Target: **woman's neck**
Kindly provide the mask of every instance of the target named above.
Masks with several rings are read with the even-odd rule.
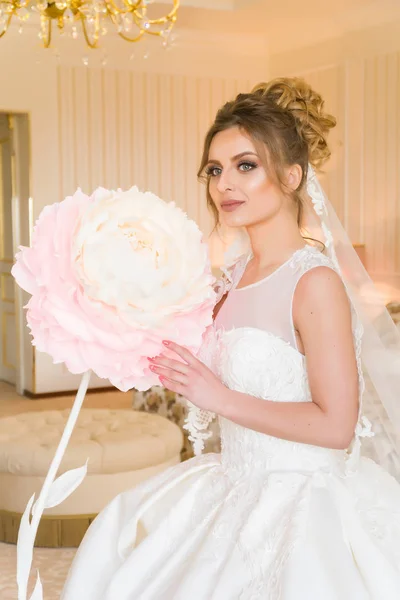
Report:
[[[263,222],[247,228],[253,253],[253,262],[258,268],[262,269],[273,264],[280,264],[289,258],[291,254],[305,245],[305,241],[302,237],[296,221],[286,217],[280,219],[276,216],[273,220]]]

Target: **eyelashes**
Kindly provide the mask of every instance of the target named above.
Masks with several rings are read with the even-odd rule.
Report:
[[[250,161],[242,161],[238,166],[240,170],[242,166],[243,167],[246,167],[246,169],[242,169],[243,172],[247,172],[252,170],[258,166],[257,163]]]
[[[246,173],[258,167],[257,163],[250,161],[241,161],[237,166],[238,170],[243,173]],[[206,168],[205,173],[207,177],[215,177],[221,174],[222,170],[219,166],[211,165]]]
[[[220,173],[216,173],[216,171],[220,171],[222,170],[218,167],[214,166],[210,166],[206,168],[205,173],[207,177],[214,177],[218,175]]]

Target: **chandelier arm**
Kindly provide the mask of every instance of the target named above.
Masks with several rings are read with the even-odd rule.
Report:
[[[150,35],[160,37],[164,35],[164,31],[153,31],[147,30],[145,31],[146,35]]]
[[[140,24],[141,20],[146,17],[141,14],[137,15],[141,2],[142,1],[136,2],[135,6],[131,5],[128,2],[129,7],[125,10],[117,6],[114,0],[107,0],[106,3],[108,14],[119,14],[124,15],[132,13],[136,24],[140,29],[142,28]],[[177,11],[179,7],[180,0],[173,0],[173,7],[171,11],[166,15],[157,19],[147,19],[147,22],[150,26],[155,25],[161,25],[173,20],[176,16]],[[111,7],[111,11],[109,7]]]
[[[93,37],[94,41],[92,42],[89,37],[88,31],[87,30],[86,17],[81,16],[82,27],[83,33],[87,44],[91,49],[95,49],[98,47],[99,35],[100,25],[98,12],[96,15],[95,27],[95,31]]]
[[[120,8],[112,1],[114,0],[107,0],[106,4],[107,12],[109,16],[114,15],[112,16],[121,15],[125,15],[131,13],[134,9],[130,8],[126,8],[126,10]]]
[[[121,32],[118,32],[118,35],[123,39],[126,41],[131,42],[136,42],[140,40],[143,36],[145,32],[144,30],[140,30],[139,34],[134,38],[130,38],[125,34]]]
[[[136,13],[132,13],[133,20],[136,26],[141,30],[142,30],[141,21],[137,15]]]
[[[52,21],[51,19],[47,19],[48,24],[47,33],[46,39],[43,39],[43,42],[44,46],[46,49],[50,47],[52,35]]]
[[[169,13],[164,17],[159,19],[149,20],[150,25],[151,24],[162,24],[169,20],[171,20],[175,17],[180,5],[180,0],[172,0],[173,2],[173,7]]]
[[[173,7],[169,13],[163,17],[161,17],[157,19],[147,19],[147,23],[148,22],[150,26],[153,25],[160,25],[164,24],[169,21],[174,21],[174,18],[176,21],[176,14],[179,8],[180,2],[180,0],[172,0],[173,2]]]
[[[10,24],[13,14],[11,13],[8,17],[7,21],[4,27],[4,29],[0,34],[0,38],[4,36],[8,30],[8,28]]]
[[[139,9],[141,4],[142,4],[142,0],[136,0],[136,2],[131,2],[128,0],[126,0],[126,5],[127,3],[129,7],[128,11],[135,11]]]
[[[170,15],[157,19],[149,20],[147,21],[150,26],[155,25],[161,25],[166,23],[169,21],[173,21],[175,15],[170,13]]]

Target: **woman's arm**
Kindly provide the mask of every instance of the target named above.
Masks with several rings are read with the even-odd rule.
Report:
[[[224,417],[245,427],[283,439],[331,448],[348,448],[353,436],[358,414],[358,376],[351,325],[351,311],[347,295],[340,277],[332,270],[326,267],[319,267],[309,271],[300,279],[295,292],[293,304],[293,316],[295,327],[299,334],[306,358],[308,377],[313,402],[277,402],[260,399],[227,389],[218,412]]]

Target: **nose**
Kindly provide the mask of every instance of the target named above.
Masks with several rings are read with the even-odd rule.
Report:
[[[228,191],[232,191],[234,188],[234,184],[230,170],[223,170],[217,181],[217,189],[220,193],[224,193]]]

